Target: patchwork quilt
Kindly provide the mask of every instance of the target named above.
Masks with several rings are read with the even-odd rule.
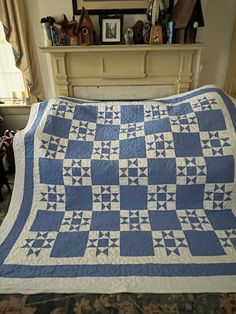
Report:
[[[32,108],[30,119],[25,130],[17,133],[14,144],[17,167],[15,187],[9,212],[0,230],[0,293],[79,292],[113,293],[120,292],[149,292],[162,293],[185,292],[236,292],[236,107],[232,100],[219,89],[209,86],[185,94],[163,99],[140,101],[83,102],[75,99],[59,98],[36,104]]]

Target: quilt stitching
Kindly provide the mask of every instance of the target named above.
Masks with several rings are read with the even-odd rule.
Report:
[[[229,209],[231,208],[232,200],[233,187],[232,184],[214,184],[206,186],[204,198],[204,206],[206,209],[213,210],[218,210]]]
[[[159,134],[149,135],[146,137],[147,157],[150,158],[174,158],[175,156],[174,142],[173,140],[172,133],[167,132],[169,133],[163,133]]]
[[[40,149],[42,150],[43,154],[43,156],[55,159],[62,158],[64,158],[66,153],[67,141],[58,137],[53,136],[47,137],[46,135],[47,140],[42,140],[41,143]]]
[[[205,97],[199,98],[197,102],[192,104],[194,112],[195,111],[203,111],[210,110],[214,109],[217,105],[218,104],[216,99],[214,97],[210,97],[206,96]]]
[[[174,255],[180,256],[180,255],[185,253],[186,249],[188,246],[186,239],[184,235],[185,234],[180,231],[160,231],[155,233],[153,237],[154,243],[154,247],[156,251],[156,254],[160,253],[164,254],[163,253],[167,255],[167,256]]]
[[[65,238],[70,238],[69,233],[80,232],[83,243],[89,243],[86,249],[78,251],[78,255],[86,255],[87,249],[94,250],[96,256],[107,255],[111,245],[109,236],[110,232],[115,232],[121,246],[128,235],[126,246],[136,236],[147,244],[147,256],[155,255],[156,250],[164,249],[167,255],[179,255],[182,249],[194,255],[195,245],[188,246],[193,231],[200,235],[211,231],[212,243],[216,240],[217,246],[227,242],[223,236],[219,239],[206,211],[219,211],[225,208],[231,209],[232,199],[232,185],[227,183],[211,184],[211,168],[208,163],[215,161],[205,158],[224,157],[232,153],[232,145],[226,130],[210,131],[200,130],[204,127],[203,116],[197,116],[198,112],[208,112],[213,111],[217,103],[215,98],[204,97],[198,99],[192,106],[187,103],[180,104],[178,115],[175,108],[155,103],[146,103],[145,111],[140,104],[122,108],[117,105],[103,105],[95,112],[92,107],[86,113],[81,105],[77,114],[74,110],[74,118],[69,120],[65,113],[71,114],[73,110],[65,105],[53,108],[56,114],[65,118],[71,125],[63,135],[64,139],[56,136],[56,130],[44,131],[43,137],[50,136],[48,143],[45,139],[41,148],[49,150],[45,157],[57,159],[63,158],[63,181],[67,190],[63,194],[56,191],[58,185],[49,185],[47,193],[42,192],[41,202],[47,203],[41,210],[65,211],[58,230],[60,237],[55,240],[59,243]],[[193,147],[180,147],[188,138]],[[151,248],[153,232],[156,232],[154,252]],[[139,255],[120,248],[123,255],[135,254]],[[194,192],[194,209],[191,200],[187,196]],[[66,141],[69,139],[67,151],[60,141]],[[75,156],[70,156],[70,145],[73,145]],[[118,245],[113,247],[118,249]]]
[[[225,132],[221,131],[223,132],[204,132],[200,133],[202,146],[203,148],[203,152],[205,156],[224,156],[224,155],[232,153],[232,146],[230,140],[230,138],[225,135]]]
[[[181,264],[186,258],[194,264],[209,264],[210,258],[220,258],[227,263],[235,255],[236,241],[236,220],[233,213],[235,176],[234,145],[233,136],[219,103],[219,96],[214,93],[213,96],[194,96],[193,99],[168,104],[156,101],[129,103],[74,104],[67,102],[49,103],[45,122],[37,130],[35,142],[39,149],[35,157],[38,171],[35,182],[38,189],[34,196],[37,203],[27,224],[27,229],[23,230],[9,254],[18,255],[19,263],[30,255],[29,265],[40,265],[42,257],[42,265],[51,259],[64,258],[69,263],[78,259],[82,266],[84,259],[93,265],[121,263],[126,259],[128,266],[137,258],[137,265],[143,265],[142,260],[158,264],[158,258],[163,258],[164,264]]]

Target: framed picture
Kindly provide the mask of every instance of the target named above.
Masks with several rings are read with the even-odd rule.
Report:
[[[121,15],[116,15],[114,16],[100,16],[100,30],[101,44],[118,44],[122,42],[122,32],[123,16]]]
[[[72,0],[73,8],[73,14],[76,15],[80,15],[82,7],[85,7],[89,12],[89,14],[100,14],[102,10],[105,14],[115,14],[113,13],[120,14],[127,13],[132,14],[145,13],[148,6],[148,0],[93,0]]]

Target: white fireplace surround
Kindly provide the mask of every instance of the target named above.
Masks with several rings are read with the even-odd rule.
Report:
[[[162,45],[158,46],[150,45],[129,45],[89,46],[71,46],[49,47],[40,47],[41,51],[45,52],[50,54],[52,70],[56,96],[65,96],[89,99],[142,99],[163,97],[188,91],[197,87],[201,66],[201,53],[203,48],[203,44],[187,44],[183,45]]]

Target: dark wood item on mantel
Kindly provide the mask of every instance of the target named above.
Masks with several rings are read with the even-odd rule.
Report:
[[[174,37],[174,42],[179,44],[190,43],[195,43],[196,41],[197,27],[204,27],[204,19],[202,9],[201,0],[178,0],[173,10],[171,16],[171,21],[175,22],[174,30],[175,28]]]
[[[142,20],[138,20],[133,27],[133,40],[135,44],[144,44],[144,40],[143,33],[144,24]]]
[[[148,43],[153,44],[163,44],[163,41],[162,26],[157,24],[151,27],[150,38],[150,42]]]
[[[95,30],[90,17],[86,9],[83,6],[79,21],[78,30],[78,45],[93,45],[95,40]]]

